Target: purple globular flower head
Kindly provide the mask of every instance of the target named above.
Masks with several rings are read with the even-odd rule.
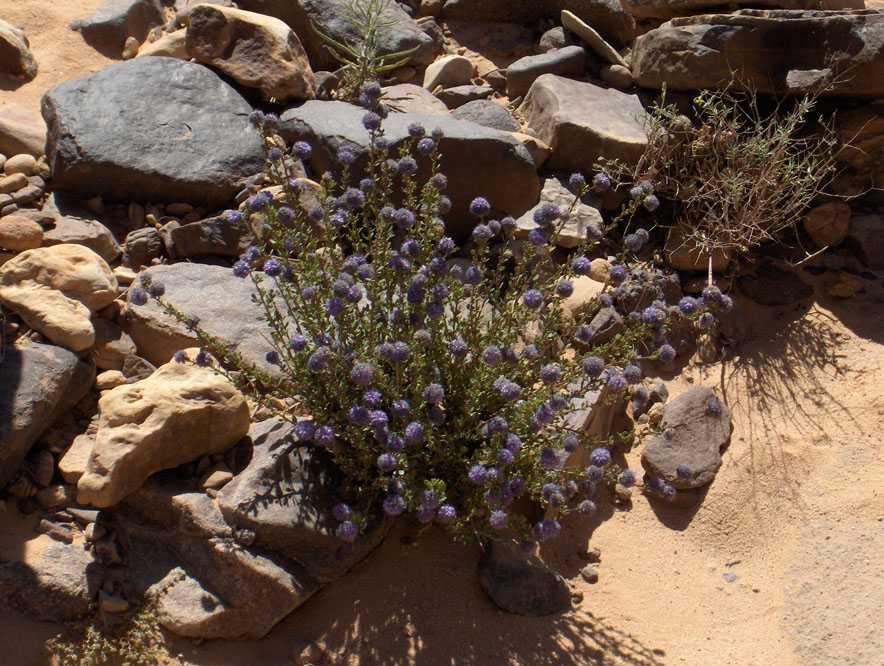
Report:
[[[359,286],[354,285],[349,288],[345,298],[349,303],[354,304],[359,303],[362,299],[363,293]]]
[[[334,429],[330,426],[324,425],[316,428],[314,435],[314,441],[321,446],[330,446],[335,443],[336,435]]]
[[[489,523],[492,528],[499,531],[505,529],[508,525],[508,521],[509,517],[508,513],[502,510],[493,510],[489,517]]]
[[[649,194],[644,198],[642,202],[642,206],[649,212],[655,212],[659,208],[660,204],[659,198],[653,194]]]
[[[484,273],[480,267],[475,265],[470,265],[466,270],[464,277],[464,282],[469,285],[477,285],[481,283],[484,277]]]
[[[600,447],[593,450],[590,457],[592,464],[598,467],[603,468],[609,464],[612,458],[609,449],[604,447]]]
[[[550,363],[542,367],[540,371],[540,377],[542,382],[547,385],[555,383],[561,379],[562,374],[560,365],[556,363]]]
[[[390,410],[392,415],[397,418],[405,418],[411,413],[411,405],[409,401],[404,399],[400,399],[393,402]]]
[[[675,360],[677,354],[675,349],[669,344],[664,344],[660,346],[657,352],[659,360],[664,363],[669,363]]]
[[[426,137],[419,140],[416,147],[417,152],[422,155],[426,156],[432,154],[436,147],[435,141],[432,138]]]
[[[598,301],[601,307],[611,307],[613,304],[613,300],[610,294],[606,293],[601,293],[598,298]]]
[[[618,479],[619,483],[623,486],[627,488],[631,487],[635,484],[636,480],[635,475],[633,471],[629,469],[623,470]]]
[[[399,516],[405,509],[405,502],[401,495],[395,494],[391,494],[386,497],[383,502],[383,511],[389,516]]]
[[[337,538],[347,543],[353,543],[358,537],[359,531],[357,525],[351,521],[348,520],[343,522],[336,528],[335,533]]]
[[[325,313],[329,316],[336,318],[342,314],[344,310],[344,303],[341,299],[334,297],[327,300],[325,304]]]
[[[370,132],[374,132],[380,129],[382,122],[381,117],[376,113],[369,111],[363,115],[362,120],[363,127]]]
[[[414,158],[409,156],[405,156],[398,160],[396,164],[396,172],[401,175],[407,176],[411,176],[417,173],[418,169],[418,165]]]
[[[571,263],[571,269],[578,275],[585,275],[589,273],[591,266],[591,261],[585,256],[580,255],[574,258]]]
[[[511,402],[516,400],[521,397],[522,389],[518,384],[508,379],[502,378],[505,380],[495,386],[498,393],[504,400]]]
[[[438,173],[433,175],[429,181],[432,187],[439,191],[443,191],[447,188],[448,184],[448,180],[446,176],[442,173]]]
[[[475,217],[480,218],[485,216],[490,212],[491,208],[490,203],[483,197],[476,197],[471,201],[469,208],[471,214]]]
[[[265,127],[269,130],[274,130],[278,128],[279,122],[279,118],[276,114],[272,113],[267,113],[264,117],[264,123]]]
[[[641,318],[643,323],[654,326],[660,326],[666,321],[666,312],[652,305],[647,307],[642,311]]]
[[[591,500],[587,499],[582,501],[578,505],[578,510],[581,514],[586,515],[592,515],[596,510],[596,504]]]
[[[704,302],[712,304],[718,304],[723,296],[721,289],[715,285],[709,285],[703,289],[702,294]]]
[[[406,298],[407,302],[413,305],[420,305],[425,301],[426,292],[424,288],[413,283],[409,285],[406,294]]]
[[[509,425],[507,421],[503,416],[498,415],[491,418],[486,424],[488,432],[492,434],[501,433],[505,433],[509,430]]]
[[[404,273],[410,271],[412,267],[412,263],[408,259],[397,252],[392,252],[388,264],[392,269],[398,273]]]
[[[441,128],[437,127],[431,131],[431,136],[435,141],[439,142],[444,136],[444,132]]]
[[[503,360],[503,356],[500,348],[494,345],[490,345],[484,349],[481,355],[481,358],[484,363],[489,366],[495,366],[500,364]]]
[[[524,491],[525,482],[521,477],[516,477],[510,480],[508,489],[510,494],[515,497],[520,496]]]
[[[666,483],[663,486],[661,491],[664,497],[670,500],[674,499],[677,493],[676,489],[670,484]]]
[[[249,124],[256,128],[257,128],[263,125],[265,116],[262,111],[256,109],[251,112],[248,116],[248,120]]]
[[[556,294],[563,298],[568,298],[573,294],[574,290],[574,286],[572,281],[565,279],[556,284]]]
[[[624,239],[624,244],[626,248],[632,252],[636,253],[640,251],[644,243],[641,236],[637,234],[633,233],[625,236]]]
[[[424,389],[423,396],[426,401],[431,404],[439,404],[443,402],[445,395],[444,389],[439,383],[431,383]]]
[[[618,264],[610,266],[609,271],[609,279],[612,284],[618,285],[624,282],[628,276],[628,270],[623,266]]]
[[[437,211],[439,215],[445,215],[450,212],[452,207],[452,203],[449,197],[443,195],[439,199],[437,203]]]
[[[327,347],[321,347],[316,350],[308,357],[307,366],[309,371],[316,373],[323,371],[327,368],[331,355],[331,350]]]
[[[404,240],[401,245],[400,249],[402,253],[411,258],[416,257],[420,252],[420,244],[416,239],[410,238]]]
[[[399,364],[403,363],[408,360],[410,353],[409,345],[406,342],[398,341],[393,343],[389,359],[392,363]]]
[[[176,351],[173,357],[174,362],[181,364],[181,363],[185,363],[188,359],[187,354],[182,350],[178,350],[180,351]]]
[[[379,82],[375,81],[367,81],[361,86],[360,93],[365,95],[370,98],[376,100],[382,95],[382,88]]]
[[[347,214],[343,211],[339,210],[334,212],[333,212],[329,218],[329,224],[332,228],[337,229],[341,229],[346,225],[347,221]]]
[[[551,470],[558,469],[560,465],[560,461],[555,449],[546,446],[540,453],[538,459],[539,464],[546,470]]]
[[[496,459],[500,465],[507,466],[513,463],[515,458],[514,453],[510,450],[506,448],[502,448],[497,454]]]
[[[631,385],[638,384],[642,378],[642,372],[640,367],[634,364],[630,364],[625,366],[622,374],[627,383]]]
[[[374,180],[370,178],[362,178],[359,183],[359,188],[363,193],[368,193],[374,190],[376,184]]]
[[[344,205],[351,209],[357,209],[362,207],[365,203],[365,195],[363,191],[355,188],[348,188],[348,189],[343,196],[343,201]]]
[[[627,385],[627,382],[623,374],[615,369],[608,369],[604,378],[606,385],[609,389],[615,392],[621,391],[625,389]]]
[[[266,352],[265,357],[266,362],[272,365],[278,365],[280,362],[280,356],[278,352],[274,350],[269,350],[271,351]]]
[[[246,207],[253,212],[258,212],[264,209],[269,203],[268,199],[262,196],[263,192],[249,197],[246,201]]]
[[[440,506],[437,512],[436,517],[439,522],[446,525],[456,519],[457,515],[455,507],[450,504],[446,503]]]
[[[421,124],[417,123],[411,123],[408,127],[408,132],[411,137],[417,139],[423,138],[426,134],[426,130]]]
[[[222,217],[225,222],[232,224],[237,224],[241,222],[243,218],[241,213],[237,210],[226,210]]]
[[[376,430],[381,430],[387,427],[389,420],[387,413],[382,410],[376,410],[378,409],[369,411],[369,423],[372,428]]]
[[[536,208],[533,214],[533,221],[540,227],[550,227],[561,215],[561,211],[558,206],[550,202],[544,202]]]
[[[652,493],[662,493],[665,484],[662,478],[645,475],[643,482],[646,491]]]
[[[681,298],[678,304],[678,308],[681,313],[686,316],[690,316],[696,312],[698,308],[698,304],[696,299],[690,296],[686,296]]]
[[[511,216],[506,216],[500,220],[500,225],[502,230],[507,232],[511,232],[517,230],[517,223],[515,219]]]
[[[283,206],[276,211],[277,219],[283,226],[290,226],[295,218],[295,214],[293,210],[287,206]]]
[[[356,160],[357,156],[355,152],[348,148],[341,148],[337,154],[337,159],[342,165],[349,166],[353,164]]]
[[[605,369],[605,363],[602,358],[595,356],[591,356],[583,359],[582,362],[582,367],[585,373],[592,378],[598,378]]]
[[[379,455],[376,460],[377,467],[383,472],[392,472],[396,467],[396,459],[394,455],[388,452]]]
[[[272,162],[280,161],[283,157],[283,153],[281,149],[277,147],[273,147],[268,153],[268,160]]]
[[[550,397],[548,401],[549,406],[553,411],[557,413],[562,411],[566,409],[568,405],[568,401],[566,397],[562,395],[558,394]]]
[[[585,475],[588,480],[594,483],[596,483],[602,480],[604,475],[604,471],[602,467],[596,464],[592,464],[585,469]]]
[[[342,502],[335,505],[332,510],[332,513],[335,519],[342,522],[349,520],[352,516],[352,510],[347,504]]]
[[[408,444],[413,445],[421,444],[424,440],[425,434],[424,429],[421,423],[414,421],[405,426],[405,439]]]
[[[160,280],[152,279],[149,285],[146,285],[147,292],[151,297],[158,298],[165,294],[165,288],[164,284]]]
[[[724,312],[728,312],[732,310],[734,306],[733,300],[730,296],[726,295],[722,295],[719,301],[718,306],[720,310]]]
[[[544,229],[538,228],[533,228],[528,233],[528,239],[530,244],[535,247],[541,247],[549,242],[549,234]]]
[[[471,466],[468,472],[468,478],[470,482],[476,485],[480,485],[485,482],[487,474],[487,469],[482,465],[476,464]]]
[[[195,358],[195,362],[197,366],[204,367],[209,367],[212,363],[212,356],[208,352],[204,350],[200,350],[197,354]]]
[[[405,443],[404,439],[399,435],[395,433],[388,433],[386,437],[386,446],[389,451],[395,453],[401,452],[404,449]]]
[[[489,226],[484,224],[479,224],[472,230],[472,237],[473,241],[480,244],[485,243],[493,237],[493,234]]]
[[[533,416],[534,421],[542,425],[549,425],[554,419],[554,410],[546,403],[541,403],[536,409]]]
[[[571,453],[577,450],[579,443],[579,439],[577,435],[573,432],[569,432],[564,436],[563,441],[563,447],[566,452]]]
[[[281,274],[283,268],[281,263],[277,260],[272,258],[267,260],[264,264],[263,269],[265,274],[272,277],[276,277]]]
[[[534,531],[535,538],[539,541],[548,541],[557,537],[561,531],[561,525],[557,520],[551,519],[546,519],[535,524]]]
[[[309,159],[312,153],[312,148],[310,144],[304,141],[296,141],[292,148],[292,152],[299,158],[303,160]]]
[[[523,347],[522,352],[522,356],[527,359],[531,360],[535,360],[539,358],[540,354],[539,350],[536,345],[532,344],[528,344]]]
[[[370,363],[360,362],[355,364],[351,370],[350,378],[353,383],[358,386],[365,387],[371,385],[374,379],[374,368]]]
[[[581,173],[572,173],[568,181],[568,186],[571,191],[576,194],[581,193],[587,184],[585,176]]]
[[[487,225],[492,235],[496,235],[501,232],[502,228],[501,222],[494,220],[490,220]]]
[[[361,405],[352,405],[347,412],[348,419],[353,423],[357,425],[368,425],[370,421],[370,413],[368,409]]]
[[[717,397],[713,396],[706,401],[705,407],[705,411],[706,415],[711,416],[721,416],[722,412],[722,406],[720,402]]]
[[[432,335],[430,331],[426,329],[422,328],[415,331],[412,337],[415,342],[420,345],[425,347],[429,346],[432,342]]]
[[[136,306],[144,306],[148,301],[148,295],[146,291],[140,287],[132,287],[129,292],[129,303]]]
[[[307,442],[313,440],[316,430],[315,423],[311,420],[299,420],[294,426],[294,435],[296,440],[300,442]]]
[[[693,475],[692,469],[688,466],[684,464],[681,464],[676,467],[676,474],[679,479],[686,480],[690,479]]]
[[[702,330],[707,330],[711,329],[715,322],[715,316],[708,312],[704,312],[698,319],[698,327]]]
[[[319,206],[317,206],[308,211],[308,219],[312,222],[317,223],[322,222],[325,216],[325,212],[323,208]]]
[[[562,491],[559,485],[550,482],[543,485],[541,489],[541,496],[545,499],[549,499],[553,495]]]
[[[598,172],[593,179],[593,188],[599,192],[606,192],[612,188],[612,182],[609,175],[604,172]]]
[[[409,210],[405,208],[400,208],[393,213],[393,220],[396,226],[402,231],[406,231],[414,225],[415,219],[415,215]]]
[[[539,309],[543,304],[544,299],[542,293],[538,290],[532,289],[525,292],[522,299],[524,306],[533,310]]]

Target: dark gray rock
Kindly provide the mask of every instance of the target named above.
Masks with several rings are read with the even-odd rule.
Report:
[[[714,391],[707,387],[695,387],[676,397],[665,405],[660,426],[661,433],[652,436],[646,445],[641,458],[642,465],[649,475],[660,478],[679,489],[698,488],[711,483],[721,465],[721,451],[729,441],[732,429],[729,409],[715,395]],[[685,473],[682,477],[678,473],[679,466],[686,466]]]
[[[243,253],[253,241],[253,236],[246,224],[231,224],[222,217],[213,217],[176,227],[171,232],[171,238],[174,248],[176,257],[181,258],[197,257],[210,255],[236,257]]]
[[[479,564],[479,580],[484,590],[498,607],[511,613],[529,616],[543,616],[565,611],[571,607],[570,592],[564,579],[546,566],[540,559],[533,555],[526,555],[515,541],[494,541],[489,544],[485,553]]]
[[[621,316],[614,307],[602,307],[593,318],[588,325],[591,340],[593,345],[603,344],[611,340],[624,329],[623,321]]]
[[[447,193],[453,203],[453,209],[446,219],[449,233],[462,238],[468,235],[476,222],[468,213],[469,203],[477,196],[485,196],[495,210],[517,216],[535,204],[540,192],[540,184],[532,157],[525,147],[509,134],[445,116],[396,113],[390,115],[383,125],[393,152],[408,138],[408,125],[419,122],[429,130],[439,128],[445,133],[440,145],[442,170],[449,178]],[[282,115],[281,132],[288,141],[305,140],[314,145],[310,165],[315,173],[338,170],[333,159],[340,148],[345,147],[358,153],[359,157],[351,171],[358,177],[367,161],[369,135],[362,125],[363,109],[343,102],[310,101],[300,107],[288,110]]]
[[[493,95],[494,90],[491,86],[483,85],[475,85],[469,84],[445,89],[437,93],[436,97],[444,103],[448,109],[455,109],[471,101],[487,99]]]
[[[538,52],[545,53],[555,50],[560,49],[573,44],[574,40],[570,33],[565,30],[562,26],[557,26],[546,31],[541,37],[538,43]]]
[[[198,319],[200,325],[206,332],[235,347],[244,359],[269,372],[275,372],[275,367],[267,364],[264,357],[269,348],[270,330],[262,319],[263,309],[251,301],[256,291],[252,280],[236,278],[229,268],[192,263],[178,263],[152,267],[143,272],[153,280],[161,282],[165,287],[164,299],[187,315]],[[197,345],[197,337],[186,326],[163,311],[153,300],[142,306],[129,306],[121,325],[133,338],[141,356],[158,366],[169,361],[177,350]]]
[[[126,237],[124,244],[124,253],[123,260],[125,264],[136,270],[142,267],[151,265],[153,259],[161,257],[165,252],[165,245],[159,231],[153,227],[144,227],[130,232]]]
[[[738,282],[740,289],[745,296],[762,305],[773,306],[789,305],[812,297],[814,292],[813,287],[805,282],[794,272],[781,269],[770,263],[764,263],[751,275],[746,275],[741,277]]]
[[[172,58],[148,57],[113,65],[90,76],[60,84],[43,97],[42,111],[48,127],[47,157],[53,173],[53,188],[73,192],[83,197],[101,194],[108,200],[170,202],[184,201],[221,208],[231,202],[243,179],[263,169],[264,159],[260,138],[247,121],[252,107],[231,87],[210,70],[202,66]],[[145,95],[144,90],[163,91],[161,96]]]
[[[593,28],[606,40],[617,46],[622,47],[630,45],[635,37],[636,31],[635,19],[623,9],[620,0],[545,0],[548,14],[553,14],[554,18],[558,18],[562,10],[570,11]]]
[[[313,23],[323,32],[334,39],[345,43],[353,41],[356,33],[353,26],[346,18],[348,0],[238,0],[237,4],[242,9],[276,17],[287,23],[301,39],[314,70],[335,70],[341,65],[330,53],[325,43],[313,28]],[[411,61],[418,65],[426,65],[433,61],[440,48],[403,9],[397,2],[387,3],[383,19],[390,25],[380,38],[380,53],[391,53],[419,47],[411,57]]]
[[[0,607],[13,608],[37,620],[55,622],[67,622],[79,619],[89,614],[100,583],[100,570],[90,551],[85,550],[81,543],[72,545],[53,540],[49,536],[43,535],[34,540],[34,547],[24,552],[22,560],[6,561],[0,560]]]
[[[385,533],[385,525],[377,525],[351,546],[342,542],[333,535],[338,522],[332,518],[332,508],[337,501],[332,492],[341,480],[329,455],[316,447],[295,446],[290,437],[291,425],[276,418],[252,426],[250,433],[254,446],[251,461],[247,467],[223,488],[218,497],[218,504],[225,519],[233,529],[254,532],[254,546],[278,553],[300,564],[319,581],[327,582],[338,578],[379,544]]]
[[[441,17],[448,20],[495,22],[533,23],[537,21],[543,16],[544,8],[542,2],[538,0],[526,0],[522,1],[506,0],[446,0],[441,13]]]
[[[388,111],[395,113],[414,113],[430,115],[448,115],[448,108],[428,90],[415,84],[406,83],[383,87],[382,100]]]
[[[70,27],[80,32],[86,42],[106,56],[116,59],[120,57],[127,37],[133,37],[143,43],[150,29],[164,23],[163,3],[159,0],[105,0],[90,17],[72,23]]]
[[[520,131],[520,125],[508,110],[499,104],[489,100],[477,100],[467,103],[454,110],[451,115],[458,120],[470,121],[483,126],[509,132]]]
[[[575,78],[582,76],[586,67],[586,53],[583,47],[574,45],[532,56],[526,56],[512,63],[506,70],[507,84],[507,94],[512,99],[525,95],[536,79],[545,74],[554,74],[566,77]]]
[[[95,367],[79,360],[76,355],[65,349],[56,346],[33,343],[21,348],[8,346],[0,366],[0,489],[13,477],[32,446],[46,429],[67,410],[84,397],[94,381]]]

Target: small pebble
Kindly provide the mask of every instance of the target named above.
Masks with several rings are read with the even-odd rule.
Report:
[[[580,573],[583,579],[587,582],[591,584],[597,583],[599,578],[598,571],[595,565],[590,564],[581,569]]]

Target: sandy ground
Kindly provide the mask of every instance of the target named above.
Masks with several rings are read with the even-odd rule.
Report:
[[[879,276],[864,294],[846,302],[822,301],[811,307],[776,309],[750,306],[745,313],[751,333],[728,363],[690,367],[669,386],[673,394],[699,383],[717,387],[734,412],[735,430],[721,470],[701,506],[690,509],[656,505],[637,495],[631,510],[607,510],[592,524],[574,520],[561,540],[543,556],[568,578],[582,602],[562,616],[536,619],[510,616],[495,609],[480,590],[475,574],[478,551],[451,544],[441,532],[426,534],[417,545],[404,545],[395,533],[373,556],[279,624],[264,641],[195,643],[177,640],[170,646],[188,662],[208,666],[280,666],[291,663],[292,648],[313,640],[325,643],[342,664],[439,666],[469,664],[578,665],[582,664],[792,666],[874,665],[882,663],[884,641],[879,626],[884,606],[884,396],[884,284]],[[11,91],[0,85],[0,108],[13,103],[37,110],[42,93],[56,83],[100,69],[109,63],[66,27],[70,20],[87,15],[101,0],[1,0],[0,17],[25,28],[41,68],[37,80]],[[1,664],[19,666],[45,665],[40,645],[59,628],[0,612]],[[599,583],[588,586],[577,573],[584,563],[576,553],[588,544],[603,551]],[[21,538],[21,525],[0,513],[0,547]],[[640,450],[627,456],[637,470]]]

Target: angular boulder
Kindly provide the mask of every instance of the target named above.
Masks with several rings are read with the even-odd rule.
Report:
[[[46,139],[46,126],[40,113],[27,107],[9,102],[5,102],[0,117],[0,153],[10,156],[22,153],[28,154],[38,157],[44,154]]]
[[[447,193],[454,205],[446,220],[449,233],[462,238],[468,235],[476,222],[468,214],[469,203],[477,196],[486,196],[494,209],[512,215],[520,215],[536,203],[541,188],[533,160],[525,147],[510,134],[451,117],[405,113],[394,113],[384,123],[385,135],[390,142],[393,154],[408,137],[408,126],[413,123],[423,124],[428,131],[438,127],[445,134],[440,143],[441,169],[448,177]],[[288,141],[303,140],[310,142],[314,148],[310,161],[314,174],[337,169],[334,158],[340,148],[345,147],[357,153],[358,158],[351,172],[358,173],[364,168],[368,153],[369,135],[362,125],[363,109],[343,102],[310,101],[300,107],[286,111],[281,118],[281,132]],[[426,160],[419,160],[421,167],[426,168]]]
[[[189,462],[202,456],[227,450],[249,431],[249,409],[244,397],[226,378],[208,367],[201,367],[190,361],[180,363],[173,361],[157,369],[149,378],[109,390],[99,401],[100,416],[95,444],[84,473],[77,483],[78,502],[101,507],[110,507],[135,490],[153,473]]]
[[[645,447],[641,457],[642,465],[649,475],[659,478],[679,489],[699,488],[711,483],[721,465],[721,451],[729,442],[732,428],[729,408],[717,398],[713,390],[708,387],[695,387],[671,400],[665,405],[660,426],[660,433],[652,436]]]
[[[383,87],[382,100],[388,111],[395,113],[417,113],[431,115],[448,115],[448,109],[443,102],[423,87],[413,84],[406,83]]]
[[[259,136],[247,121],[252,108],[241,95],[205,66],[171,58],[140,58],[107,67],[95,74],[54,87],[43,98],[42,111],[48,127],[47,152],[55,190],[74,192],[82,197],[102,195],[111,200],[167,202],[183,201],[215,207],[227,206],[240,188],[240,182],[264,168],[264,155]],[[163,90],[162,99],[144,94],[143,90]]]
[[[38,331],[51,341],[75,352],[89,349],[94,343],[95,336],[91,316],[117,298],[117,280],[107,263],[93,251],[81,245],[63,244],[25,251],[0,266],[0,302],[14,311],[32,328]]]
[[[33,343],[23,347],[10,346],[5,349],[5,356],[0,363],[0,450],[0,490],[12,479],[33,445],[63,412],[83,398],[91,387],[94,380],[95,367],[81,360],[70,351],[51,345]]]
[[[600,158],[619,159],[631,165],[637,162],[647,145],[645,123],[647,116],[637,96],[552,74],[547,74],[537,78],[519,109],[536,136],[551,147],[552,153],[547,166],[552,169],[586,171]]]
[[[768,8],[794,10],[826,10],[849,9],[864,9],[864,0],[733,0],[727,3],[716,0],[620,0],[623,10],[636,17],[665,19],[694,14],[706,14],[710,10],[725,4],[732,7]]]
[[[454,118],[475,123],[490,128],[508,132],[515,132],[521,130],[518,122],[506,108],[490,100],[476,100],[462,105],[451,113]]]
[[[581,200],[577,202],[565,221],[558,235],[553,239],[553,243],[560,247],[569,248],[576,248],[587,239],[587,233],[588,229],[593,229],[593,237],[601,237],[604,222],[599,209],[590,202]],[[517,219],[517,236],[521,238],[527,238],[530,231],[538,227],[533,218],[534,212],[543,205],[551,203],[557,206],[564,213],[568,211],[575,199],[575,195],[560,181],[556,178],[545,179],[538,204]],[[559,225],[562,221],[561,217],[555,224]]]
[[[741,10],[732,14],[717,14],[674,19],[636,39],[632,57],[632,72],[637,85],[647,88],[686,91],[721,88],[731,84],[770,94],[803,94],[824,83],[822,94],[831,96],[884,97],[884,13],[869,10],[832,11]]]
[[[237,257],[242,254],[254,240],[251,230],[245,225],[233,225],[220,216],[197,221],[176,227],[170,233],[171,240],[178,258],[184,258],[204,256],[222,256]]]
[[[29,41],[22,30],[0,19],[0,74],[10,74],[28,81],[36,77],[38,69],[37,62],[29,48]]]
[[[331,54],[325,42],[317,32],[314,26],[334,40],[345,43],[354,43],[357,29],[349,18],[348,0],[238,0],[237,5],[241,9],[275,17],[282,20],[292,28],[302,41],[315,71],[337,69],[341,65]],[[414,64],[425,65],[431,63],[438,52],[438,46],[405,11],[398,2],[387,2],[381,20],[387,24],[387,28],[379,38],[379,53],[386,54],[417,48],[411,59]]]
[[[580,46],[573,45],[541,54],[526,56],[515,61],[506,69],[507,94],[512,100],[527,93],[534,81],[544,74],[555,74],[571,78],[578,78],[583,75],[586,67],[586,51]]]
[[[289,26],[279,19],[251,12],[211,4],[199,4],[191,9],[186,36],[186,50],[196,61],[216,68],[243,86],[257,89],[265,100],[287,101],[294,99],[312,99],[315,95],[315,78],[301,42]]]
[[[229,268],[192,263],[177,263],[149,268],[143,272],[155,282],[161,282],[165,287],[164,299],[187,315],[198,319],[203,330],[235,348],[246,360],[269,372],[273,369],[265,360],[270,332],[263,318],[263,309],[251,300],[256,291],[252,280],[235,277]],[[128,306],[122,326],[133,338],[141,356],[157,366],[170,360],[176,351],[198,344],[196,336],[177,320],[164,312],[160,306],[151,300],[144,306]]]
[[[545,565],[537,556],[524,553],[519,544],[513,541],[491,541],[478,567],[480,585],[498,607],[511,613],[528,616],[543,616],[565,611],[571,607],[570,591],[564,579]]]
[[[44,236],[42,227],[32,220],[22,216],[13,214],[0,218],[0,248],[16,252],[37,248],[41,246]]]
[[[86,42],[108,57],[119,58],[123,50],[126,41],[130,36],[142,43],[152,27],[164,24],[163,3],[159,0],[105,0],[89,18],[72,22],[71,28],[80,32]]]
[[[635,37],[636,31],[636,25],[634,17],[626,12],[621,4],[620,0],[545,0],[547,15],[556,18],[560,16],[562,11],[569,11],[582,21],[591,26],[606,40],[619,47],[627,46],[631,44]]]

